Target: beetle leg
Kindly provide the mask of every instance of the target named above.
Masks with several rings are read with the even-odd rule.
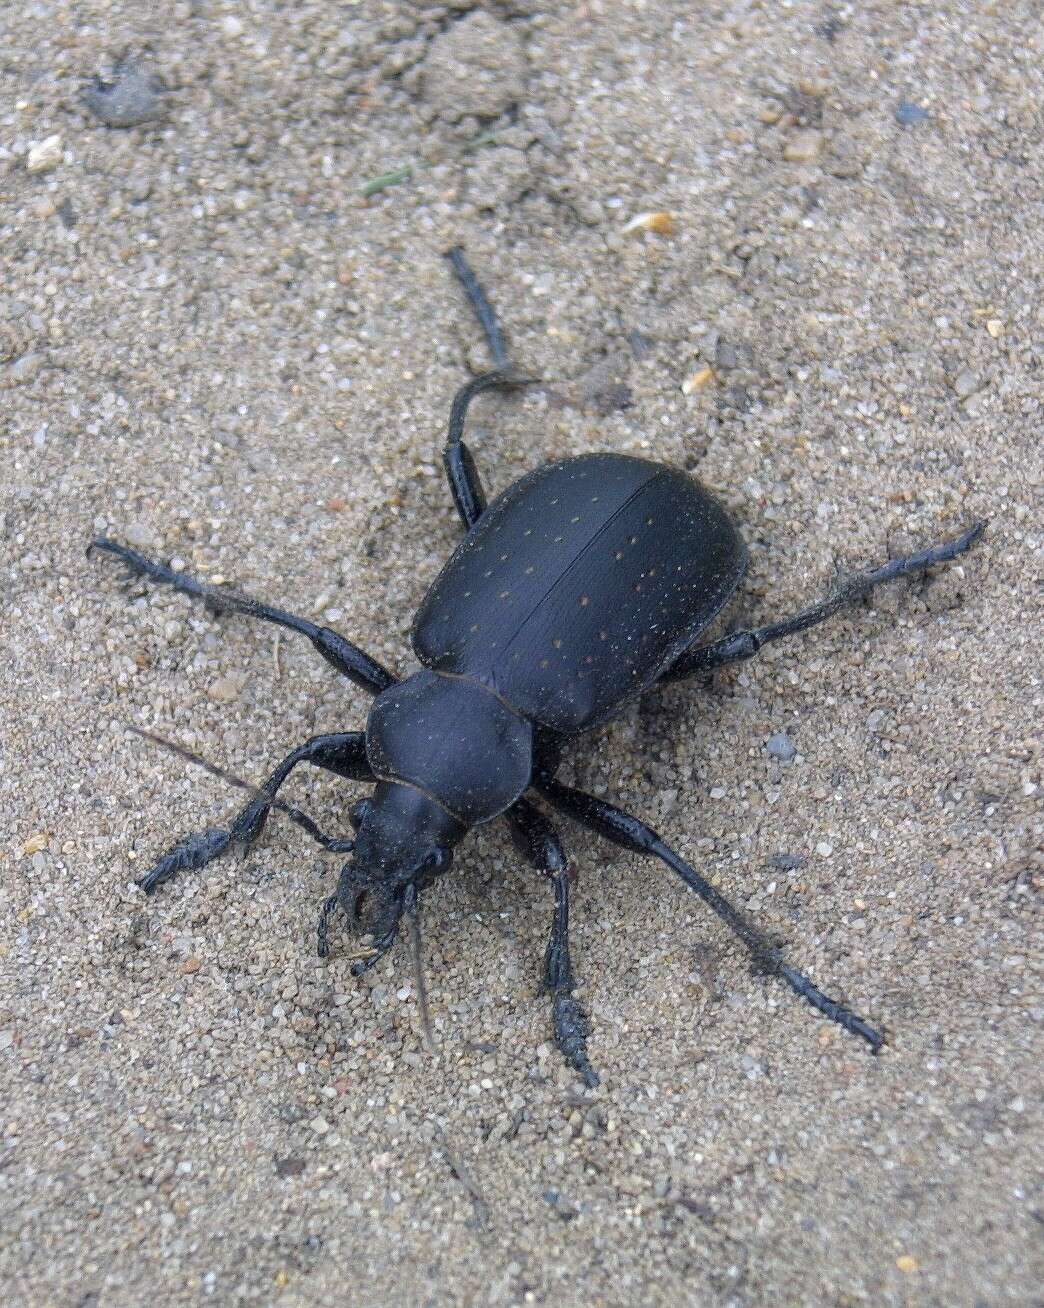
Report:
[[[257,787],[181,745],[128,722],[128,730],[166,749],[184,759],[200,767],[212,775],[256,796],[258,792]],[[355,841],[326,835],[311,818],[298,807],[274,797],[271,801],[271,807],[281,812],[313,838],[322,847],[331,853],[350,852]]]
[[[495,366],[500,370],[506,370],[509,366],[507,352],[501,327],[496,314],[478,279],[466,261],[462,248],[457,245],[446,252],[446,256],[467,296],[486,337]]]
[[[468,409],[475,396],[489,389],[508,389],[535,384],[537,379],[517,377],[508,372],[493,371],[474,378],[457,391],[452,403],[446,444],[443,451],[443,462],[455,505],[466,531],[473,527],[485,509],[487,500],[473,456],[462,438],[464,425]]]
[[[590,1029],[588,1018],[573,992],[574,982],[569,949],[569,871],[563,846],[554,826],[538,809],[526,800],[518,800],[507,812],[516,846],[525,858],[540,872],[553,880],[555,899],[554,917],[544,960],[544,987],[551,994],[556,1044],[566,1059],[582,1077],[588,1087],[595,1087],[600,1080],[588,1061],[586,1042]]]
[[[874,570],[854,573],[842,578],[831,593],[820,601],[790,617],[758,628],[736,631],[712,643],[684,652],[660,679],[664,682],[673,681],[729,663],[752,658],[767,643],[818,625],[847,605],[867,595],[877,586],[906,575],[923,573],[938,564],[950,561],[971,548],[985,530],[986,523],[980,521],[958,537],[915,554],[897,558]]]
[[[845,1006],[831,999],[818,989],[806,975],[784,962],[781,950],[759,930],[713,886],[664,842],[655,831],[637,818],[612,805],[549,778],[541,778],[535,782],[536,788],[558,809],[603,837],[631,851],[659,858],[677,873],[740,938],[759,967],[785,981],[798,994],[824,1015],[867,1042],[876,1054],[885,1040],[879,1032]]]
[[[258,837],[276,800],[277,791],[298,763],[307,762],[353,780],[373,780],[366,757],[364,732],[350,732],[317,736],[289,754],[227,828],[211,828],[183,840],[160,859],[137,884],[149,895],[160,885],[183,869],[198,870],[227,851],[233,845],[247,845]],[[313,822],[297,809],[289,806],[292,818],[330,851],[347,852],[354,843],[325,836]]]
[[[484,332],[496,369],[475,378],[458,390],[452,402],[443,462],[454,502],[466,531],[475,525],[485,508],[487,500],[473,456],[462,438],[467,411],[475,396],[489,389],[518,387],[533,384],[536,380],[515,375],[510,365],[501,327],[494,309],[459,247],[453,247],[446,254]]]
[[[268,621],[305,635],[324,659],[343,675],[375,696],[396,680],[390,673],[361,649],[330,628],[323,627],[276,607],[204,582],[148,558],[137,551],[106,538],[97,538],[88,548],[88,552],[98,549],[115,555],[135,574],[169,585],[186,594],[203,599],[216,610],[231,611]]]

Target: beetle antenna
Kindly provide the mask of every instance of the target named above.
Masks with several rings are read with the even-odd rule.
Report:
[[[428,1053],[434,1052],[435,1044],[429,1009],[427,988],[423,965],[422,939],[419,910],[419,897],[415,885],[409,885],[404,894],[404,908],[409,929],[411,957],[424,1045]]]

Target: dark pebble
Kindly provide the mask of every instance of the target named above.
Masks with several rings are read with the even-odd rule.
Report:
[[[783,852],[779,852],[770,856],[768,861],[771,867],[779,871],[784,872],[797,870],[803,866],[806,861],[804,857]]]
[[[162,84],[156,76],[133,63],[119,63],[114,69],[112,82],[105,82],[99,78],[84,93],[84,100],[93,113],[107,126],[115,128],[131,128],[158,117],[161,110],[160,99]]]
[[[654,344],[652,339],[637,329],[632,329],[626,337],[634,358],[639,361],[644,360],[653,352]]]
[[[305,1169],[305,1160],[298,1158],[274,1158],[275,1171],[280,1178],[291,1178],[301,1176]]]

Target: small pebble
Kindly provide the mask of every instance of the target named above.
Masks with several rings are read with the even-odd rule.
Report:
[[[895,112],[895,118],[898,123],[905,127],[918,125],[928,120],[929,112],[915,103],[906,101],[901,101]]]
[[[817,843],[816,847],[816,853],[822,857],[827,858],[831,856],[833,852],[833,847],[830,843],[823,841]]]
[[[63,154],[63,146],[61,134],[54,134],[30,146],[26,156],[26,170],[31,173],[41,173],[49,171],[56,167],[62,160]]]
[[[627,222],[623,228],[623,234],[630,234],[637,231],[651,231],[660,235],[670,236],[676,232],[676,222],[672,213],[665,211],[639,213]]]
[[[316,1134],[321,1135],[325,1135],[330,1129],[330,1124],[324,1118],[316,1116],[310,1123],[311,1130]]]
[[[896,1260],[896,1265],[899,1270],[907,1274],[911,1274],[917,1271],[919,1266],[917,1260],[911,1255],[906,1254],[899,1256]]]
[[[202,965],[201,959],[195,956],[190,956],[183,961],[179,968],[179,972],[183,975],[191,975],[199,971]]]
[[[694,394],[705,387],[714,380],[714,370],[708,366],[704,366],[688,376],[682,381],[681,388],[684,395]]]
[[[789,162],[804,163],[813,162],[820,156],[823,146],[823,135],[819,131],[808,129],[796,133],[788,139],[784,147],[783,156],[785,160]]]
[[[230,703],[239,697],[239,686],[229,678],[218,678],[210,687],[208,693],[210,698],[220,703]]]
[[[138,548],[147,549],[154,545],[154,535],[150,528],[141,522],[133,521],[126,527],[123,534],[128,544]]]
[[[767,752],[771,758],[784,762],[791,762],[797,754],[797,749],[794,743],[786,733],[779,732],[769,738],[766,745]]]

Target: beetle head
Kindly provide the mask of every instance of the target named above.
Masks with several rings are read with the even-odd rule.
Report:
[[[417,904],[420,892],[451,866],[453,846],[465,835],[467,829],[440,806],[412,787],[381,781],[372,797],[357,802],[350,816],[357,833],[352,859],[341,870],[336,896],[329,901],[320,926],[320,953],[325,953],[325,918],[335,904],[343,910],[353,934],[372,937],[372,954],[356,963],[355,972],[370,966],[394,943],[403,912]]]

